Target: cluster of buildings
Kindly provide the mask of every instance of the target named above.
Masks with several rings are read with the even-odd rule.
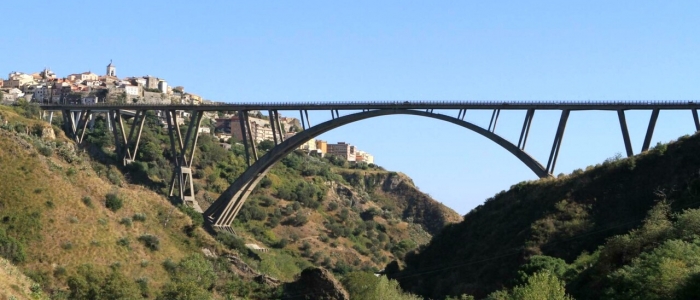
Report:
[[[104,102],[153,103],[169,104],[173,103],[192,104],[197,105],[206,101],[196,94],[186,93],[183,86],[170,87],[166,80],[148,75],[147,76],[118,78],[115,65],[111,62],[107,66],[104,75],[99,75],[90,71],[68,75],[62,78],[57,77],[55,73],[48,68],[40,72],[31,74],[19,72],[11,72],[6,80],[0,80],[1,101],[10,102],[23,98],[30,102],[45,103],[82,103],[86,104]]]
[[[369,153],[359,150],[354,146],[344,142],[340,142],[336,144],[329,144],[325,141],[312,139],[301,145],[299,149],[305,151],[311,155],[322,157],[328,154],[342,158],[350,162],[356,162],[374,163],[374,157]],[[244,137],[243,129],[238,115],[225,115],[224,117],[216,119],[215,133],[221,139],[225,140],[242,141]],[[266,140],[274,140],[273,133],[269,120],[258,114],[258,117],[249,117],[251,134],[256,144]],[[299,120],[295,118],[285,117],[280,116],[280,122],[284,132],[284,140],[295,135],[300,125]],[[257,112],[251,112],[254,116]]]
[[[312,139],[300,147],[302,150],[306,150],[312,155],[316,155],[322,157],[326,155],[331,155],[343,158],[349,162],[373,164],[374,162],[374,157],[370,154],[364,151],[359,150],[356,146],[343,142],[339,142],[335,144],[329,144],[325,141]]]
[[[176,103],[197,105],[210,102],[195,94],[186,93],[183,86],[170,87],[166,80],[152,76],[118,78],[115,65],[110,61],[103,76],[90,71],[73,74],[60,78],[47,67],[41,72],[30,74],[19,72],[11,72],[6,80],[0,80],[1,101],[12,102],[22,98],[30,102],[72,104],[90,104],[106,102],[169,104]],[[350,162],[374,163],[373,155],[359,150],[355,146],[342,142],[331,144],[321,140],[312,139],[299,148],[310,154],[322,157],[328,154],[343,158]],[[224,140],[243,141],[243,132],[238,114],[225,114],[217,118],[214,114],[207,116],[216,121],[214,133],[219,138]],[[249,119],[253,140],[257,143],[267,140],[274,140],[273,130],[268,119],[260,113],[251,112]],[[284,132],[284,139],[291,138],[302,126],[297,118],[280,117],[280,122]],[[178,111],[179,116],[178,123],[183,123],[190,113],[183,111]],[[211,129],[207,126],[198,129],[200,133],[211,134]],[[158,112],[165,127],[165,118]]]

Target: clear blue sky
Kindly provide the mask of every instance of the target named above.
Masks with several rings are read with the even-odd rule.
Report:
[[[0,72],[5,75],[11,71],[36,72],[49,65],[59,76],[90,70],[101,75],[112,58],[119,76],[155,75],[212,100],[231,102],[246,101],[305,101],[506,99],[517,100],[698,99],[700,90],[700,1],[251,1],[151,1],[16,1],[3,9]],[[347,141],[375,155],[378,165],[410,175],[421,189],[463,214],[494,194],[518,182],[537,177],[509,153],[479,135],[437,120],[392,116],[364,121],[329,132],[322,137],[330,142]],[[567,172],[593,164],[625,151],[615,113],[573,113],[569,122],[555,173]],[[546,163],[559,114],[536,112],[527,151],[537,159]],[[667,141],[695,131],[689,111],[671,113],[661,112],[653,142]],[[516,143],[525,112],[503,112],[496,131]],[[628,112],[628,121],[635,151],[639,152],[650,112]],[[467,120],[487,127],[491,112],[469,112]],[[331,118],[328,112],[311,114],[312,124]]]

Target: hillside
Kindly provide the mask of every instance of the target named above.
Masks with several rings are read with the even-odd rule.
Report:
[[[642,274],[640,265],[646,257],[657,255],[669,255],[667,259],[679,256],[666,248],[668,243],[688,249],[685,253],[686,260],[677,261],[674,268],[684,273],[669,275],[657,269],[650,271],[648,278],[668,285],[669,292],[661,295],[678,295],[682,285],[700,275],[699,252],[692,252],[700,235],[700,227],[694,226],[696,211],[690,210],[676,214],[672,213],[700,206],[700,135],[696,134],[666,145],[660,144],[648,152],[631,158],[614,157],[599,165],[576,171],[569,175],[515,184],[510,190],[499,193],[467,214],[461,223],[449,225],[426,246],[406,257],[407,268],[389,276],[398,279],[406,290],[439,299],[449,295],[471,294],[480,298],[496,290],[528,282],[524,277],[534,270],[546,270],[547,274],[536,277],[546,282],[548,274],[558,274],[560,280],[566,284],[566,291],[575,297],[595,299],[603,297],[622,299],[635,298],[628,294],[637,289],[638,295],[647,295],[644,280],[633,281],[629,277],[633,269]],[[493,299],[513,299],[500,294],[493,294]],[[621,282],[630,279],[625,288]]]
[[[101,299],[101,295],[112,294],[153,298],[161,293],[181,289],[197,294],[228,294],[237,287],[248,286],[248,295],[254,295],[257,289],[266,294],[265,288],[260,289],[251,280],[254,274],[249,274],[233,265],[214,270],[214,264],[229,264],[226,259],[205,259],[202,249],[206,249],[223,257],[232,253],[201,229],[195,226],[187,215],[176,208],[165,198],[138,185],[129,184],[115,167],[105,166],[90,159],[86,154],[76,150],[73,143],[45,123],[24,118],[5,107],[0,107],[0,165],[4,166],[0,178],[0,256],[6,258],[2,262],[8,276],[1,276],[2,285],[10,285],[14,291],[11,295],[26,296],[28,292],[37,291],[56,299]],[[216,277],[199,286],[188,286],[182,277],[214,273]],[[14,279],[14,266],[5,266],[9,261],[38,285],[38,289],[32,286],[32,282],[21,278]],[[200,263],[195,269],[189,268],[192,262]]]
[[[276,165],[256,189],[242,208],[233,225],[236,236],[219,235],[225,242],[250,258],[246,261],[264,273],[283,280],[291,280],[306,267],[314,265],[332,269],[338,274],[344,274],[355,269],[380,270],[389,261],[402,259],[407,251],[425,243],[445,225],[462,220],[458,214],[417,190],[408,176],[386,171],[375,165],[353,165],[336,157],[317,158],[298,151],[289,155]],[[246,168],[243,144],[234,143],[229,151],[220,146],[222,141],[211,135],[201,134],[194,160],[194,187],[198,204],[205,210]],[[148,115],[141,141],[142,147],[137,161],[124,170],[127,179],[164,194],[168,192],[167,182],[172,175],[171,156],[167,134],[154,115]],[[98,116],[95,130],[87,134],[91,156],[106,164],[114,164],[111,134],[107,132],[104,121]],[[271,251],[250,254],[244,244],[254,244]],[[257,145],[260,156],[274,146],[269,140]],[[209,119],[202,124],[211,124]]]
[[[291,154],[275,167],[251,196],[234,223],[236,235],[206,232],[202,227],[202,216],[189,208],[173,204],[173,200],[163,196],[168,190],[166,183],[172,173],[167,135],[151,114],[144,129],[138,162],[121,168],[113,152],[113,139],[99,116],[95,129],[85,135],[87,143],[78,147],[60,131],[61,119],[55,116],[53,126],[29,117],[36,114],[35,108],[30,105],[15,108],[0,107],[0,164],[5,170],[0,176],[0,254],[30,279],[7,284],[17,286],[17,295],[25,296],[29,287],[55,299],[96,299],[114,292],[148,298],[171,299],[187,291],[195,295],[210,295],[217,299],[230,295],[258,299],[281,298],[281,283],[293,281],[307,267],[322,266],[342,276],[358,270],[377,271],[391,261],[401,260],[406,252],[425,243],[444,226],[462,220],[458,214],[419,191],[407,176],[372,165],[352,165],[332,157],[321,159],[298,153]],[[245,168],[241,144],[226,150],[212,136],[202,135],[195,158],[195,191],[199,202],[205,209]],[[245,244],[254,244],[269,251],[252,250]],[[261,143],[259,151],[269,150]]]
[[[406,252],[429,241],[432,236],[447,224],[460,221],[461,217],[455,212],[417,190],[410,178],[398,173],[385,171],[377,166],[358,168],[334,158],[318,158],[309,156],[301,152],[294,152],[274,167],[245,204],[233,224],[238,239],[270,249],[267,253],[261,255],[261,271],[284,280],[289,280],[306,266],[313,265],[326,267],[342,275],[357,269],[378,271],[391,260],[401,260]],[[203,164],[206,159],[198,161],[203,174],[196,182],[201,188],[198,194],[200,205],[205,209],[226,185],[222,177],[228,178],[226,160],[218,160],[218,165],[214,167]],[[228,154],[232,166],[242,158],[241,154]],[[202,150],[207,149],[210,142],[209,137],[201,137]],[[209,148],[206,153],[217,153]],[[241,150],[234,146],[234,153]]]

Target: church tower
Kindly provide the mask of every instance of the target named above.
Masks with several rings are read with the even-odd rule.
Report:
[[[110,63],[107,67],[106,72],[106,76],[109,76],[116,77],[116,68],[113,64],[111,59],[110,61]]]

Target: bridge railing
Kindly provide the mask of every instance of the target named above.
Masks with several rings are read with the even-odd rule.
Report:
[[[368,107],[377,106],[386,106],[399,105],[440,106],[449,105],[454,106],[458,105],[475,106],[514,105],[574,105],[597,106],[624,105],[687,105],[700,104],[699,100],[592,100],[580,101],[558,100],[536,100],[531,101],[525,100],[508,100],[504,101],[486,100],[423,100],[407,101],[352,101],[342,102],[338,101],[322,102],[238,102],[229,103],[221,102],[216,102],[204,104],[198,104],[182,103],[178,104],[146,103],[141,102],[135,103],[119,103],[111,102],[79,104],[60,104],[56,103],[40,104],[43,107],[89,106],[94,107],[167,107],[171,106],[212,107],[239,106],[280,107],[287,107],[293,109],[297,109],[301,106],[356,106],[364,106]]]

